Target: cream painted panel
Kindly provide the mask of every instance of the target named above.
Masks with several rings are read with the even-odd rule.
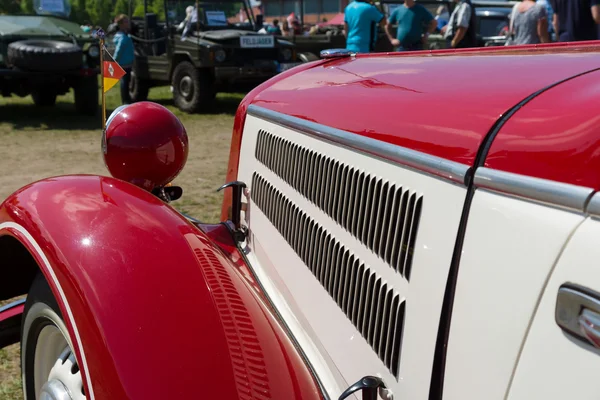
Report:
[[[557,264],[545,290],[523,350],[509,395],[509,400],[555,399],[597,400],[600,396],[600,380],[597,375],[600,370],[600,352],[564,333],[555,322],[555,310],[558,290],[561,285],[567,282],[581,285],[600,293],[600,221],[588,218],[579,227],[567,245]]]
[[[324,378],[330,395],[335,398],[340,395],[339,388],[353,383],[365,375],[380,375],[399,399],[427,399],[441,307],[449,268],[466,191],[463,187],[325,142],[248,115],[244,131],[238,179],[251,185],[253,172],[257,172],[322,225],[389,284],[393,285],[406,301],[406,316],[400,366],[400,379],[396,380],[310,271],[257,206],[252,202],[249,213],[251,238],[249,245],[253,266],[268,292],[300,342],[317,373]],[[259,128],[305,146],[394,183],[407,187],[423,196],[423,205],[419,231],[417,236],[410,283],[398,274],[328,216],[255,159],[254,151]]]
[[[525,336],[537,302],[549,274],[563,245],[579,223],[585,218],[581,215],[478,189],[474,196],[469,217],[459,272],[449,338],[444,389],[444,399],[468,400],[491,400],[504,398]],[[545,398],[535,396],[528,399]]]

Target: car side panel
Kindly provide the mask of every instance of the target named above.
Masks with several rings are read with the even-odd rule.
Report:
[[[484,190],[477,188],[471,206],[460,265],[454,303],[448,347],[444,391],[444,399],[500,399],[504,398],[528,325],[545,282],[565,241],[583,219],[583,215]]]
[[[497,134],[485,162],[485,167],[566,183],[600,189],[600,151],[600,119],[596,106],[600,89],[600,70],[596,70],[571,79],[556,86],[539,95],[512,116]],[[575,65],[580,58],[572,57]]]
[[[271,398],[320,399],[319,390],[301,357],[248,275],[243,275],[207,236],[162,201],[137,187],[115,179],[95,176],[72,176],[48,179],[27,186],[8,198],[0,209],[0,236],[10,235],[17,238],[35,258],[57,298],[76,348],[80,365],[86,379],[89,399],[127,398],[136,399],[191,398],[197,397],[237,399],[259,394]],[[11,265],[4,263],[0,269],[8,269]]]
[[[576,231],[565,248],[544,291],[520,358],[508,399],[540,399],[545,398],[589,400],[598,398],[600,391],[600,382],[597,375],[600,368],[600,351],[564,332],[556,323],[555,312],[559,287],[567,282],[583,286],[595,291],[600,291],[600,271],[598,264],[600,249],[598,242],[600,235],[600,220],[587,218]]]

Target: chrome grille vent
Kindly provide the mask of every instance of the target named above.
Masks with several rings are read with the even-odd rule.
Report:
[[[258,134],[255,155],[256,159],[272,171],[333,219],[389,265],[409,281],[414,250],[422,207],[423,197],[401,186],[395,185],[315,151],[260,130]]]
[[[251,194],[253,202],[257,205],[305,264],[369,344],[393,375],[398,379],[400,354],[405,312],[405,301],[401,301],[399,294],[328,232],[258,174],[253,173]]]

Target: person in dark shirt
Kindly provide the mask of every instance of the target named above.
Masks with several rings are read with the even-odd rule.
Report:
[[[564,42],[571,41],[597,40],[598,36],[597,24],[600,24],[600,0],[549,0],[554,11],[553,20],[554,29],[557,34],[558,41]]]

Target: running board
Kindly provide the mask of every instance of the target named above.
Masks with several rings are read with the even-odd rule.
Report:
[[[8,304],[0,308],[0,349],[12,344],[19,342],[21,331],[21,322],[26,299],[24,298]]]

